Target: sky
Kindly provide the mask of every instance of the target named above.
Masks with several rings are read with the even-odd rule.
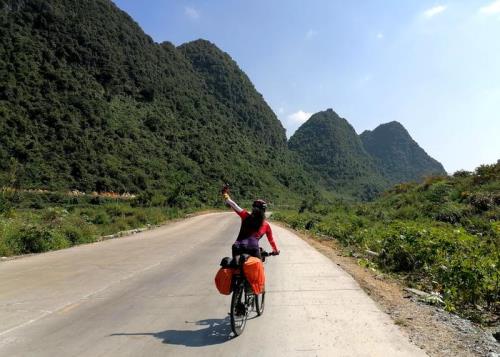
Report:
[[[373,129],[380,124],[396,120],[403,124],[413,138],[430,155],[442,163],[449,173],[460,169],[471,170],[482,164],[495,163],[500,157],[500,0],[450,1],[406,0],[343,0],[213,0],[114,0],[115,4],[125,11],[157,42],[169,41],[177,45],[201,38],[211,41],[231,56],[248,76],[281,121],[289,137],[313,113],[330,108],[349,121],[358,133]]]

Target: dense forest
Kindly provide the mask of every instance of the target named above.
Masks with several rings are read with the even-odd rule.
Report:
[[[177,48],[168,42],[156,45],[132,19],[108,0],[30,0],[26,1],[2,0],[0,4],[0,138],[0,185],[55,190],[108,191],[127,192],[161,191],[169,205],[186,206],[210,203],[217,199],[217,188],[224,182],[236,183],[236,192],[244,197],[259,194],[272,199],[290,199],[311,190],[311,180],[287,149],[285,132],[280,122],[247,77],[229,56],[207,41],[196,41]]]
[[[411,181],[420,181],[427,176],[447,174],[441,164],[429,156],[425,152],[411,137],[403,126],[396,122],[381,125],[372,131],[366,131],[358,136],[353,128],[346,119],[340,117],[331,109],[315,114],[295,132],[289,141],[289,148],[300,156],[308,168],[319,175],[322,179],[322,184],[330,190],[340,195],[356,197],[363,200],[370,200],[395,183]]]
[[[371,155],[380,171],[387,179],[392,184],[410,181],[420,181],[427,176],[436,175],[445,175],[446,173],[441,163],[429,156],[411,137],[405,128],[399,122],[392,122],[380,125],[372,131],[364,131],[360,136],[365,150]]]
[[[337,193],[354,195],[358,194],[360,198],[371,198],[389,184],[378,171],[375,165],[352,126],[345,119],[340,117],[332,109],[316,113],[296,131],[289,141],[289,148],[298,154],[311,170],[320,174],[324,185]]]

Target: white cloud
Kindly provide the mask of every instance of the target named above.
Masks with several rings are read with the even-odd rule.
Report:
[[[319,33],[315,30],[311,29],[309,29],[306,34],[306,39],[311,39],[317,35]]]
[[[196,9],[193,7],[188,6],[186,7],[185,8],[185,15],[194,20],[196,20],[200,18],[200,12]]]
[[[488,5],[484,6],[479,9],[479,13],[487,15],[491,15],[500,13],[500,0],[495,0],[497,1],[494,1]]]
[[[379,39],[383,39],[384,38],[384,34],[382,32],[378,32],[376,36],[378,40]]]
[[[300,110],[296,112],[289,115],[288,116],[287,118],[290,122],[295,123],[301,124],[305,122],[311,117],[313,113],[310,113]]]
[[[425,18],[429,19],[443,12],[447,9],[447,6],[443,5],[438,5],[428,9],[423,13]]]

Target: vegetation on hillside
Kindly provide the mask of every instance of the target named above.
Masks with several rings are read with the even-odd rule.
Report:
[[[378,171],[371,158],[365,150],[360,139],[351,125],[345,119],[341,118],[332,110],[328,110],[316,113],[296,131],[289,141],[289,148],[298,154],[310,169],[321,177],[323,184],[330,190],[342,195],[353,196],[366,200],[372,198],[388,184]]]
[[[399,274],[408,284],[429,292],[435,292],[443,298],[447,309],[478,320],[492,321],[500,315],[500,164],[480,166],[474,173],[460,171],[449,177],[445,176],[428,177],[422,184],[410,183],[397,185],[372,203],[356,203],[336,202],[328,204],[318,202],[304,202],[299,211],[280,211],[272,215],[274,219],[284,221],[294,228],[310,231],[322,239],[336,239],[352,253],[362,258],[361,263],[384,271]],[[376,254],[366,254],[367,250]]]
[[[430,175],[442,175],[446,173],[442,165],[427,154],[411,137],[406,130],[400,123],[394,122],[380,125],[374,131],[365,131],[359,137],[348,121],[339,116],[333,110],[329,109],[315,114],[295,132],[289,141],[289,148],[300,156],[312,173],[320,176],[323,186],[341,196],[352,197],[363,200],[371,200],[379,193],[388,188],[393,184],[412,181],[417,182]]]
[[[275,200],[293,200],[312,189],[308,175],[287,150],[284,128],[244,74],[229,56],[207,41],[196,41],[178,48],[167,42],[160,44],[154,43],[127,14],[121,11],[109,0],[0,0],[0,167],[0,186],[57,190],[77,189],[82,191],[161,192],[172,207],[193,207],[214,203],[218,198],[217,188],[223,182],[238,182],[241,197],[260,195]]]
[[[446,172],[441,164],[426,153],[411,137],[405,128],[399,122],[392,122],[380,125],[372,131],[365,131],[359,136],[366,151],[370,154],[379,170],[388,181],[392,184],[403,182],[420,181],[426,176],[437,175],[446,175]]]

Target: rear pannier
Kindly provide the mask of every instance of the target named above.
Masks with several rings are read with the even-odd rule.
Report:
[[[227,295],[231,294],[232,286],[232,279],[233,275],[236,270],[237,269],[231,268],[226,268],[222,267],[224,268],[220,268],[215,277],[215,283],[218,290],[221,294]]]
[[[250,284],[255,294],[260,294],[264,291],[265,281],[264,265],[260,259],[255,257],[249,257],[247,261],[243,264],[243,271],[246,278]]]

